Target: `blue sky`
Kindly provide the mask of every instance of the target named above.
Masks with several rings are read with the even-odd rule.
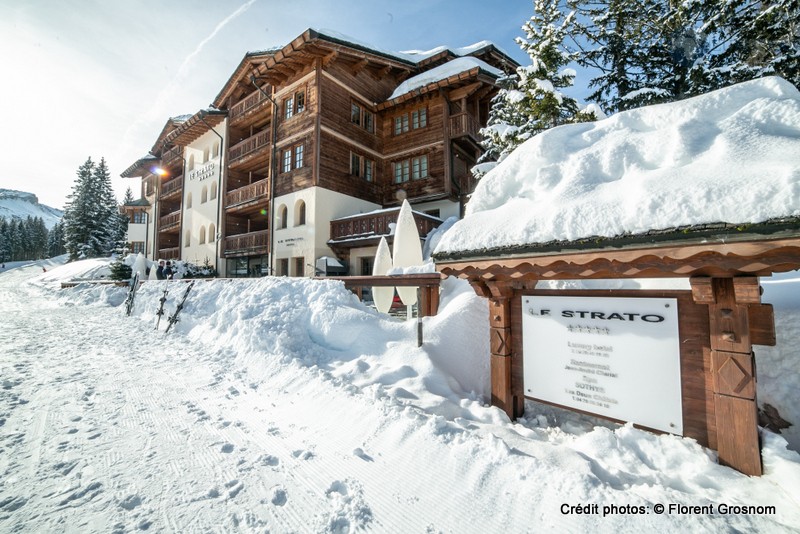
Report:
[[[5,126],[0,132],[0,144],[6,152],[0,187],[36,193],[42,203],[61,209],[74,181],[76,168],[88,158],[106,157],[120,198],[129,185],[138,193],[135,181],[118,178],[120,173],[150,149],[168,117],[194,112],[209,105],[246,52],[286,44],[309,27],[335,31],[386,50],[429,49],[439,45],[463,46],[486,39],[492,41],[524,65],[528,59],[513,41],[534,11],[530,0],[465,1],[453,0],[359,1],[297,0],[293,1],[259,0],[229,1],[151,0],[32,0],[0,3],[0,72],[5,83],[0,83],[0,97]]]

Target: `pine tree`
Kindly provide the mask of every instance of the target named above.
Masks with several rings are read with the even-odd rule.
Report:
[[[0,262],[4,263],[11,260],[12,255],[10,235],[10,223],[4,218],[0,218]]]
[[[62,220],[55,224],[48,234],[47,249],[47,256],[52,258],[64,254],[66,251],[64,247],[64,222]]]
[[[800,0],[775,0],[759,2],[741,0],[687,1],[687,8],[704,19],[704,30],[715,36],[711,57],[708,61],[711,83],[715,88],[769,75],[779,75],[800,88]]]
[[[484,137],[483,147],[486,151],[479,161],[501,161],[525,140],[550,128],[563,124],[586,121],[595,119],[594,113],[581,111],[577,101],[561,92],[573,85],[576,72],[567,65],[575,59],[576,55],[565,48],[564,41],[573,31],[573,13],[564,15],[557,2],[534,0],[534,15],[522,27],[526,35],[515,39],[521,49],[527,53],[531,60],[531,65],[518,68],[515,75],[498,81],[501,89],[493,100],[487,125],[481,132]],[[479,178],[481,173],[477,168],[473,170]]]
[[[134,199],[131,188],[129,186],[126,190],[123,201],[123,205],[127,205],[133,203]]]

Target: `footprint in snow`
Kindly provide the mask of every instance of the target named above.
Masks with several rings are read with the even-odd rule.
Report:
[[[232,453],[234,449],[234,445],[233,445],[229,443],[225,443],[221,448],[221,452],[224,453],[229,454],[227,453]]]
[[[271,503],[276,506],[284,506],[288,499],[287,494],[284,488],[280,487],[276,487],[273,491],[271,499]]]

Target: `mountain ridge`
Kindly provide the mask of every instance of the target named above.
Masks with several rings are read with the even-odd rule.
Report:
[[[41,217],[44,222],[46,227],[50,229],[61,220],[64,211],[39,203],[37,196],[32,193],[15,190],[0,188],[0,218],[12,219],[13,218],[24,219],[29,216],[34,217]]]

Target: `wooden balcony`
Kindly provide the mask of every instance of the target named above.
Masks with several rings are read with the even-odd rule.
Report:
[[[269,237],[269,230],[259,231],[225,237],[224,249],[224,253],[226,257],[230,257],[250,255],[267,252],[267,248]]]
[[[264,179],[234,190],[226,194],[226,202],[225,206],[227,211],[237,211],[259,202],[267,200],[268,188],[268,180]]]
[[[261,90],[256,90],[245,98],[231,107],[228,113],[229,122],[232,124],[238,123],[246,117],[262,109],[268,105],[270,101]],[[271,90],[269,87],[264,91],[268,92]]]
[[[162,185],[159,199],[163,199],[174,196],[175,193],[182,192],[183,184],[184,180],[182,175],[165,182]]]
[[[180,209],[164,216],[159,219],[159,232],[164,231],[176,228],[180,225],[181,219],[181,214]]]
[[[238,143],[229,149],[229,166],[233,167],[242,163],[250,159],[259,154],[263,156],[261,159],[268,159],[269,155],[267,150],[270,146],[270,130],[268,128]]]
[[[366,245],[372,244],[368,241],[371,237],[376,239],[383,235],[391,234],[390,223],[396,223],[401,208],[391,208],[366,214],[333,220],[330,224],[330,238],[329,243],[333,242],[340,244],[349,241],[354,245],[361,241]],[[419,235],[423,237],[442,223],[440,219],[420,213],[414,212],[413,216],[418,229]]]
[[[477,119],[473,116],[465,112],[461,112],[451,116],[449,120],[449,134],[451,139],[462,137],[469,137],[476,141],[480,141],[482,138],[479,132],[480,130],[480,125]]]
[[[163,248],[158,251],[159,255],[159,259],[173,260],[174,259],[180,259],[180,247],[172,247],[170,248]]]
[[[176,163],[177,160],[182,160],[183,147],[179,146],[175,146],[166,152],[162,154],[161,163],[163,167],[169,167]]]

